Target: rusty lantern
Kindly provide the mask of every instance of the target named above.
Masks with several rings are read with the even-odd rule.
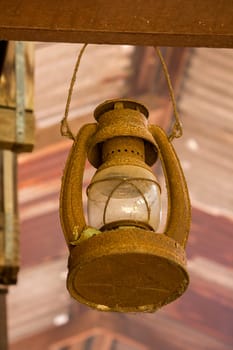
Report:
[[[185,247],[190,225],[190,204],[186,183],[180,164],[173,147],[166,134],[160,127],[148,124],[148,111],[144,105],[134,101],[121,99],[107,101],[96,108],[94,115],[97,123],[84,125],[76,137],[65,168],[62,184],[60,203],[60,217],[63,230],[70,252],[68,267],[67,287],[72,297],[82,303],[102,311],[135,312],[151,312],[176,299],[187,289],[189,278],[186,269]],[[160,186],[150,167],[155,163],[158,155],[161,161],[166,181],[168,201],[166,228],[164,233],[156,233],[160,220]],[[88,203],[88,224],[86,224],[82,201],[83,176],[86,158],[97,170],[87,189]]]

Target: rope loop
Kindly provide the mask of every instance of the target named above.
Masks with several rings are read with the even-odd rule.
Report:
[[[174,92],[166,63],[165,62],[161,52],[159,48],[158,47],[154,47],[160,60],[163,70],[167,83],[171,100],[172,102],[175,119],[175,121],[172,127],[171,133],[168,136],[169,141],[172,142],[174,138],[178,138],[182,136],[183,134],[182,124],[180,120],[179,114],[177,108]]]
[[[68,95],[66,103],[65,111],[63,119],[61,120],[60,131],[61,135],[69,138],[70,139],[75,140],[75,137],[70,128],[68,121],[68,117],[71,100],[74,86],[76,80],[76,76],[80,65],[81,59],[86,48],[88,44],[86,42],[82,47],[79,53],[75,66],[69,88]]]

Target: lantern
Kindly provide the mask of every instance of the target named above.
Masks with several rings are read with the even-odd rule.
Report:
[[[164,131],[158,126],[148,125],[148,111],[144,105],[134,101],[121,99],[108,101],[98,106],[93,115],[98,123],[83,125],[75,140],[66,165],[63,177],[60,201],[60,217],[63,230],[70,252],[68,267],[67,287],[70,293],[76,300],[102,311],[136,312],[138,311],[151,312],[176,299],[187,289],[189,279],[186,269],[185,247],[190,225],[190,204],[185,179],[178,159],[172,145]],[[168,202],[166,227],[164,233],[157,233],[161,213],[160,186],[151,168],[159,156],[161,161],[166,181]],[[85,220],[82,200],[82,183],[86,157],[97,170],[87,189],[88,203],[88,225]]]

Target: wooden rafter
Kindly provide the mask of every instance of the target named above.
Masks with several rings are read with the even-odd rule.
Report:
[[[61,42],[77,42],[123,44],[146,45],[204,47],[233,47],[233,8],[228,0],[193,0],[189,1],[181,0],[150,0],[146,1],[140,0],[134,1],[128,0],[122,1],[118,0],[114,1],[102,0],[95,1],[91,0],[70,1],[60,0],[43,1],[37,0],[32,1],[28,0],[15,1],[4,0],[0,1],[0,39],[15,40]]]

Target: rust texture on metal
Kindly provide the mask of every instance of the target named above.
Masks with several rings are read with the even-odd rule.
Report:
[[[106,169],[106,168],[117,165],[133,165],[141,167],[151,171],[151,167],[146,164],[145,159],[147,156],[147,160],[150,161],[156,159],[157,151],[155,147],[152,148],[151,145],[148,147],[145,147],[145,141],[139,137],[123,136],[117,136],[112,138],[108,138],[102,143],[100,147],[102,156],[102,160],[101,164],[98,168],[98,170]],[[94,146],[92,142],[90,148],[91,159],[93,159],[93,155],[91,147]],[[109,137],[109,134],[106,134],[106,137]],[[148,153],[152,157],[148,157]],[[149,148],[149,152],[147,152],[148,148]]]
[[[164,305],[174,300],[184,293],[188,285],[189,278],[185,268],[185,253],[182,247],[171,238],[166,236],[142,229],[133,227],[128,227],[107,231],[84,241],[75,247],[71,252],[69,263],[69,273],[67,283],[68,290],[75,299],[101,311],[134,312],[151,312],[155,311]]]
[[[60,198],[60,218],[63,231],[68,245],[74,240],[75,236],[81,234],[85,229],[87,225],[86,224],[83,209],[82,195],[83,175],[85,164],[87,151],[90,140],[96,131],[97,124],[87,124],[81,128],[77,136],[69,155],[63,174]]]
[[[151,125],[150,128],[151,132],[155,138],[163,168],[167,187],[168,196],[167,221],[165,231],[166,235],[172,237],[184,247],[185,247],[190,229],[191,219],[191,208],[187,185],[179,160],[171,143],[169,142],[166,134],[160,127]]]
[[[34,143],[35,124],[33,110],[33,68],[34,64],[33,59],[33,45],[30,43],[25,44],[21,43],[7,42],[6,50],[4,57],[0,79],[0,122],[1,126],[0,133],[0,148],[7,149],[19,152],[29,152],[32,150]]]
[[[75,299],[99,310],[124,312],[139,311],[153,311],[182,295],[188,284],[188,277],[185,267],[185,254],[184,249],[190,225],[190,203],[184,176],[175,152],[163,130],[156,126],[148,127],[144,119],[144,127],[141,123],[139,104],[136,102],[121,100],[108,101],[97,108],[99,124],[87,124],[80,131],[74,143],[67,162],[63,177],[60,201],[60,215],[63,231],[70,250],[69,271],[67,282],[67,288]],[[144,151],[137,139],[141,139],[144,143],[148,142],[155,155],[157,155],[157,148],[163,165],[168,191],[168,203],[168,211],[167,224],[164,234],[157,233],[131,226],[119,227],[113,230],[109,229],[102,233],[94,228],[89,228],[85,221],[82,202],[82,186],[85,161],[87,156],[94,165],[103,167],[121,164],[123,157],[120,151],[115,153],[114,148],[125,150],[127,145],[123,143],[128,136],[131,149],[138,149],[136,157],[131,157],[128,152],[123,152],[128,164],[136,162],[138,166],[148,167],[140,156],[140,150]],[[102,166],[102,149],[107,160]],[[145,151],[145,159],[152,165],[151,158],[147,157]],[[83,232],[88,233],[85,239],[80,239]],[[100,114],[103,106],[103,115]],[[109,149],[111,154],[108,159]]]
[[[137,160],[139,160],[143,162],[145,162],[145,151],[144,142],[142,139],[135,137],[125,136],[121,136],[119,137],[115,137],[110,139],[103,143],[102,148],[102,159],[103,163],[114,161],[115,157],[122,158],[122,162],[124,163],[125,158],[131,158],[130,164],[133,164],[134,160],[137,162]]]
[[[88,153],[88,158],[92,165],[94,165],[97,169],[102,163],[102,144],[108,140],[119,136],[139,138],[145,141],[145,162],[149,165],[153,165],[157,157],[156,145],[153,137],[147,128],[147,122],[148,112],[145,106],[137,102],[129,100],[120,99],[116,100],[107,101],[96,108],[94,115],[98,123],[98,130],[92,139]],[[135,145],[131,145],[132,149],[134,149]],[[126,160],[129,155],[125,155]],[[123,148],[125,144],[121,144]]]
[[[7,40],[42,41],[59,42],[83,42],[92,43],[145,45],[201,47],[233,47],[233,27],[232,22],[233,10],[228,0],[196,0],[188,1],[148,0],[145,4],[144,0],[138,0],[136,3],[130,0],[110,2],[106,0],[95,2],[91,0],[79,1],[72,0],[67,3],[61,0],[57,1],[42,2],[38,0],[32,2],[28,0],[13,2],[3,0],[0,4],[0,38]]]

